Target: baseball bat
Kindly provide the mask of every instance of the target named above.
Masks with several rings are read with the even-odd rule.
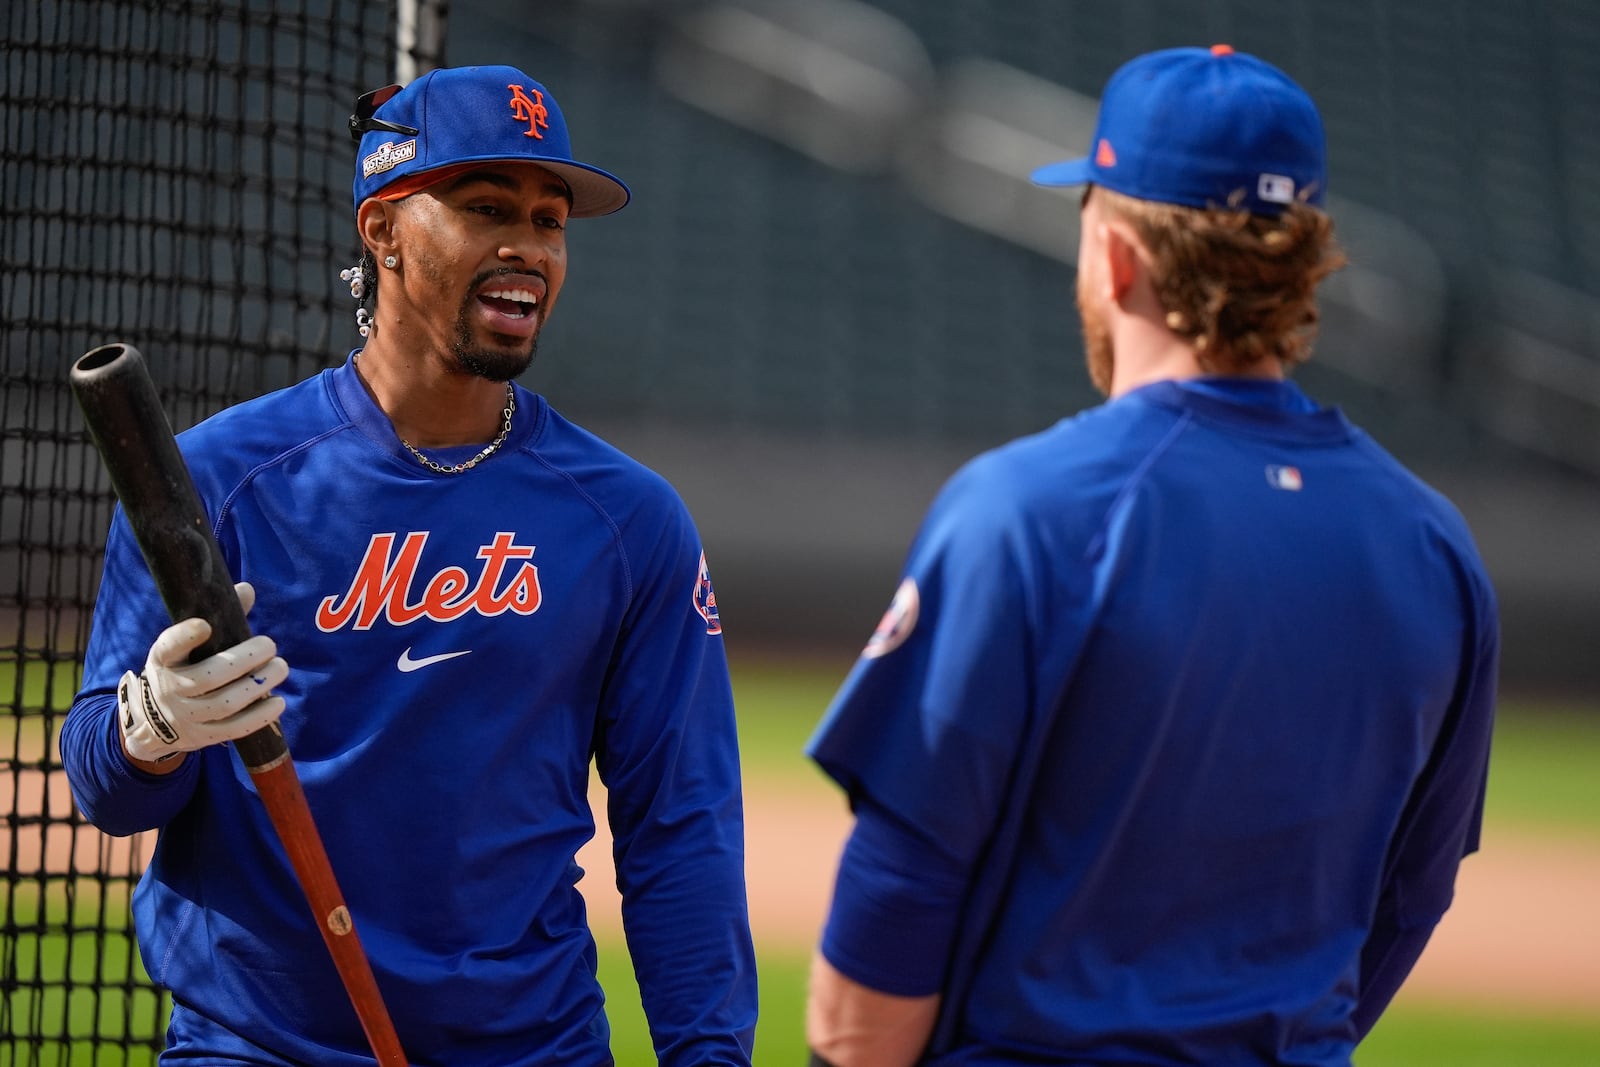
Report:
[[[131,344],[113,343],[92,349],[77,360],[69,373],[71,388],[165,606],[174,622],[199,616],[212,624],[212,636],[190,656],[194,662],[245,640],[251,635],[227,566],[141,353]],[[405,1067],[407,1062],[338,886],[281,730],[273,723],[234,742],[288,856],[378,1063],[384,1067]]]

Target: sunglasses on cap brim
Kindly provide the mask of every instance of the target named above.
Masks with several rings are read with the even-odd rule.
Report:
[[[353,141],[359,144],[365,133],[379,130],[409,136],[418,135],[418,128],[374,118],[374,114],[382,105],[401,91],[402,85],[392,84],[363,94],[357,100],[354,113],[349,116],[348,125]]]

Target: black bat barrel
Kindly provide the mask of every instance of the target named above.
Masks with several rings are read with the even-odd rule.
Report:
[[[233,588],[233,581],[142,355],[132,344],[111,343],[88,351],[75,362],[69,374],[70,386],[164,604],[174,621],[198,617],[212,624],[212,636],[190,658],[196,661],[247,639],[252,634]],[[234,742],[247,767],[255,768],[277,761],[287,753],[280,731],[268,726]]]

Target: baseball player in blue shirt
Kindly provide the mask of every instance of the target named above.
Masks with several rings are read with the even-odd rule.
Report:
[[[360,140],[353,198],[365,262],[348,273],[365,344],[336,369],[222,412],[179,438],[257,637],[190,667],[186,655],[208,636],[204,621],[168,619],[122,513],[112,521],[82,689],[62,730],[61,752],[81,812],[112,835],[160,828],[154,857],[132,900],[143,961],[174,1000],[163,1063],[354,1066],[373,1059],[292,870],[230,741],[277,721],[410,1063],[593,1067],[613,1061],[575,853],[595,832],[587,795],[591,759],[605,785],[627,941],[661,1065],[749,1065],[758,1002],[743,875],[743,818],[735,726],[720,623],[699,536],[680,498],[663,479],[555,413],[542,397],[516,384],[565,280],[568,220],[612,213],[630,198],[621,180],[573,157],[563,115],[547,89],[513,67],[437,69],[402,89],[369,94],[350,121]]]
[[[1499,659],[1496,599],[1460,514],[1336,411],[1317,405],[1286,378],[1309,353],[1317,284],[1343,262],[1324,205],[1324,132],[1312,100],[1279,69],[1222,45],[1159,51],[1132,60],[1108,81],[1089,158],[1042,167],[1037,183],[1085,186],[1076,288],[1091,376],[1107,402],[975,459],[951,479],[925,517],[891,606],[808,747],[856,813],[814,966],[807,1027],[815,1064],[855,1065],[1343,1067],[1409,972],[1450,901],[1459,860],[1477,848]]]

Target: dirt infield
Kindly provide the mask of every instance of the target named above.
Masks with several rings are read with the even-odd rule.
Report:
[[[1400,996],[1401,1001],[1443,1003],[1494,1012],[1593,1018],[1600,1012],[1600,920],[1595,917],[1600,894],[1600,840],[1516,833],[1492,825],[1485,831],[1484,850],[1463,863],[1453,905]],[[777,786],[751,782],[747,787],[747,876],[752,922],[758,953],[778,951],[804,953],[814,944],[831,890],[832,874],[849,820],[841,797],[820,780],[813,786],[788,780]],[[602,832],[578,857],[588,873],[583,883],[596,925],[616,927],[619,917],[607,839]],[[603,811],[603,794],[595,794],[596,811]]]
[[[1400,997],[1402,1001],[1445,1003],[1493,1012],[1593,1018],[1600,1014],[1600,919],[1596,919],[1596,901],[1600,901],[1600,839],[1527,832],[1492,823],[1484,834],[1484,851],[1464,862],[1454,903]],[[818,776],[815,780],[797,778],[747,783],[747,875],[752,921],[758,952],[807,953],[814,943],[831,890],[833,869],[850,820],[841,797]],[[16,815],[48,818],[45,834],[35,825],[16,834],[0,823],[0,851],[15,856],[16,872],[127,871],[130,843],[57,822],[71,805],[62,776],[20,771],[13,796],[24,798]],[[596,819],[602,831],[578,856],[588,875],[582,884],[597,928],[616,928],[621,924],[603,815]],[[593,798],[597,813],[604,811],[603,793],[597,785]]]

